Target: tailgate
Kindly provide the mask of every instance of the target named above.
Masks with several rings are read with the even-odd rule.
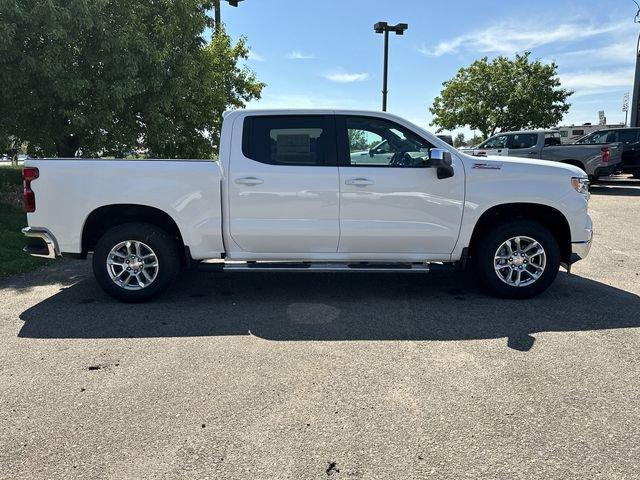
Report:
[[[623,157],[624,145],[621,143],[613,143],[605,146],[609,148],[610,152],[610,156],[609,165],[615,165],[620,163],[623,161]]]

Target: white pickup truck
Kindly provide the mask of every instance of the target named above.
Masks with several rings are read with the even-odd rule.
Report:
[[[473,267],[482,285],[500,297],[525,298],[541,293],[553,282],[561,264],[566,268],[588,254],[592,238],[592,223],[587,211],[589,197],[587,176],[579,168],[554,162],[498,157],[478,158],[462,154],[437,137],[401,118],[381,112],[310,110],[239,111],[224,114],[219,161],[195,160],[27,159],[24,170],[24,194],[29,226],[22,232],[31,239],[26,252],[47,257],[67,256],[85,258],[91,251],[95,278],[107,293],[125,302],[149,299],[166,289],[182,268],[209,259],[218,259],[226,271],[326,271],[425,272],[436,263]],[[357,161],[363,145],[376,145],[384,141],[391,154],[370,163]]]

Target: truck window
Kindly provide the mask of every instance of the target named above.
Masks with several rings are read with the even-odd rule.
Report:
[[[336,166],[335,150],[332,146],[334,141],[334,131],[330,118],[322,115],[299,116],[253,116],[245,118],[243,130],[243,153],[246,157],[261,163],[276,165],[317,166]]]
[[[638,130],[634,129],[625,129],[618,131],[618,141],[626,144],[633,143],[637,142]]]
[[[553,133],[549,133],[545,134],[545,139],[544,146],[556,146],[561,145],[561,140],[562,136],[561,133],[557,133],[555,132]]]
[[[346,141],[341,141],[347,148],[342,149],[348,154],[343,156],[342,165],[370,167],[424,167],[430,149],[433,145],[401,126],[387,120],[373,117],[347,116],[337,116],[337,122],[340,139],[346,137]]]
[[[374,146],[371,150],[374,154],[380,154],[391,153],[392,151],[391,147],[388,142],[385,140]],[[352,152],[359,149],[362,144],[361,140],[359,135],[355,131],[349,136],[350,144],[350,149]]]
[[[538,134],[515,134],[511,135],[511,142],[509,148],[512,149],[522,149],[531,148],[536,146],[538,138]]]
[[[608,143],[612,140],[608,140],[608,137],[614,132],[609,131],[601,131],[595,132],[581,139],[576,142],[578,144],[603,144]]]
[[[507,135],[500,135],[489,139],[478,147],[482,149],[492,149],[505,148],[507,143]]]

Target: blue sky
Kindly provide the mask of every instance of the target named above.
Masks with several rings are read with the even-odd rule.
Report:
[[[235,9],[223,1],[222,15],[228,31],[234,37],[245,35],[252,50],[247,65],[267,84],[261,99],[248,105],[257,108],[329,108],[380,109],[381,97],[383,36],[373,33],[373,24],[378,21],[405,22],[410,26],[405,36],[390,36],[389,110],[433,131],[428,108],[441,89],[442,82],[454,76],[458,69],[483,56],[512,55],[527,50],[544,61],[556,60],[563,86],[576,92],[571,98],[572,106],[563,124],[598,123],[598,110],[605,110],[608,123],[624,122],[622,103],[623,93],[631,91],[635,58],[635,48],[640,25],[633,23],[635,6],[632,0],[620,0],[452,1],[402,0],[245,0]]]

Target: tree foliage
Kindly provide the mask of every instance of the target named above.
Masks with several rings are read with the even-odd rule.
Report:
[[[516,55],[514,60],[501,56],[489,61],[486,57],[474,62],[468,67],[460,69],[454,78],[443,83],[443,89],[440,95],[435,99],[430,111],[434,115],[433,124],[439,126],[441,130],[451,130],[465,126],[480,130],[485,137],[493,135],[497,131],[518,130],[534,128],[549,128],[560,122],[571,105],[566,102],[573,92],[561,88],[556,63],[544,64],[538,60],[530,61],[530,51],[520,55]]]
[[[469,147],[473,147],[478,145],[482,143],[485,139],[485,137],[479,135],[475,135],[472,137],[467,139],[464,133],[460,132],[454,138],[454,145],[456,148]]]
[[[363,130],[349,129],[348,132],[349,146],[350,144],[350,151],[355,151],[368,150],[369,148],[366,135]]]
[[[458,133],[454,138],[454,147],[457,148],[467,146],[464,133]]]
[[[467,146],[472,147],[478,146],[479,145],[485,141],[488,137],[487,137],[480,135],[475,135],[467,141]]]
[[[203,33],[212,27],[210,12],[213,1],[185,0],[0,0],[0,147],[27,141],[31,155],[72,155],[79,150],[83,156],[108,155],[122,156],[134,150],[148,151],[149,155],[170,158],[210,158],[217,148],[223,111],[229,107],[242,108],[248,100],[259,98],[263,86],[251,71],[239,63],[249,55],[245,40],[241,39],[235,44],[221,28],[208,42]]]

